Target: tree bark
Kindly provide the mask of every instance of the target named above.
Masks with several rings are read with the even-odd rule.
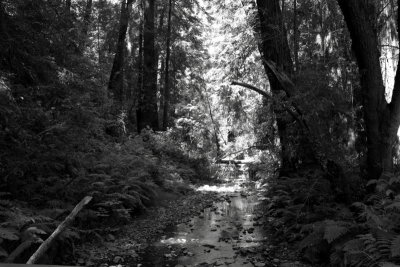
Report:
[[[86,45],[88,32],[91,22],[92,4],[93,1],[91,0],[87,0],[85,11],[83,19],[83,24],[81,34],[81,41],[79,46],[79,50],[82,54],[83,53]]]
[[[120,21],[118,37],[117,46],[112,68],[109,81],[108,88],[120,109],[123,105],[124,99],[123,76],[125,47],[125,42],[126,34],[128,26],[129,18],[129,8],[133,1],[134,0],[122,0],[121,7]]]
[[[137,105],[135,105],[135,114],[136,118],[135,119],[131,118],[131,122],[136,121],[137,131],[140,132],[138,119],[140,119],[140,113],[139,106],[142,101],[143,95],[143,23],[143,17],[141,16],[139,24],[138,48],[138,56],[136,61],[137,63],[136,69],[137,73],[137,93],[135,96],[137,99]],[[143,10],[143,0],[142,0],[140,5],[142,10]]]
[[[293,3],[293,48],[294,60],[295,70],[297,74],[299,70],[299,61],[298,57],[299,45],[299,39],[298,41],[299,32],[297,20],[297,0],[294,0]]]
[[[144,23],[143,46],[143,59],[144,63],[143,70],[143,95],[139,98],[138,119],[137,118],[139,131],[140,131],[148,126],[154,130],[158,130],[158,119],[157,96],[157,63],[155,47],[155,29],[154,22],[155,4],[155,0],[144,0]]]
[[[397,138],[397,132],[400,122],[400,69],[398,65],[391,104],[387,103],[385,99],[385,89],[379,61],[380,55],[379,48],[378,37],[375,27],[375,3],[371,0],[337,0],[342,11],[352,39],[352,47],[354,51],[358,65],[361,84],[364,110],[364,117],[366,129],[367,141],[367,161],[368,179],[377,179],[384,172],[392,172],[393,166],[393,157],[392,150]]]
[[[163,117],[163,130],[166,130],[168,126],[169,108],[170,89],[169,84],[169,65],[171,49],[171,27],[172,7],[173,3],[172,0],[169,0],[168,22],[167,29],[167,35],[166,50],[165,69],[165,73],[164,92],[164,96]]]

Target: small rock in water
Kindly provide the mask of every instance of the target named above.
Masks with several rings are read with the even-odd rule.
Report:
[[[118,256],[116,256],[115,258],[114,256],[113,262],[117,264],[125,261],[124,260],[122,257]]]
[[[214,266],[219,266],[224,265],[224,262],[222,260],[218,259],[215,263],[214,261]]]
[[[227,265],[229,265],[234,263],[236,261],[233,259],[227,259],[223,262]]]
[[[203,246],[209,248],[214,249],[216,246],[212,244],[203,244]]]
[[[266,266],[265,263],[261,262],[255,262],[257,263],[253,263],[255,267],[262,267]]]

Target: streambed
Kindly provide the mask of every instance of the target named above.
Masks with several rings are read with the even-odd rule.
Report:
[[[141,266],[257,266],[271,266],[266,263],[264,248],[263,220],[261,214],[260,204],[262,198],[254,183],[250,183],[245,179],[238,179],[216,186],[204,186],[198,190],[218,192],[220,198],[211,206],[206,208],[194,217],[165,231],[163,236],[147,248],[142,256]]]

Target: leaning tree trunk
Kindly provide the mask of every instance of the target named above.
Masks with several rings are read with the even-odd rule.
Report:
[[[276,73],[268,62],[274,62],[276,67],[287,75],[292,76],[294,72],[292,60],[290,55],[290,51],[286,35],[286,31],[283,24],[282,13],[279,4],[279,0],[257,0],[258,14],[258,23],[255,28],[256,34],[258,34],[261,41],[259,45],[266,73],[268,77],[272,93],[275,97],[279,98],[283,96],[283,101],[290,99],[293,93],[278,79]],[[299,124],[289,127],[289,123],[293,124],[289,113],[276,104],[273,109],[276,116],[278,130],[281,146],[281,176],[295,168],[295,164],[299,162],[303,164],[312,164],[316,163],[314,152],[310,142],[306,134],[301,128]],[[300,133],[295,142],[288,132]],[[297,105],[293,102],[296,113],[300,113]],[[290,127],[295,127],[299,129],[290,129]],[[299,142],[299,146],[293,143]]]
[[[155,29],[154,22],[155,4],[155,0],[144,0],[144,23],[143,46],[143,59],[144,63],[143,70],[143,86],[142,95],[139,99],[139,107],[137,112],[138,130],[140,131],[148,126],[154,130],[158,130],[159,125],[158,122],[157,93],[157,63],[155,47]]]
[[[121,109],[124,99],[123,76],[124,59],[125,43],[125,39],[128,26],[129,18],[129,7],[133,2],[133,0],[122,0],[121,6],[120,25],[117,44],[117,48],[113,63],[108,86],[109,91],[112,93],[114,98],[118,105]]]
[[[375,16],[375,3],[371,0],[338,0],[350,33],[352,41],[352,45],[358,65],[361,84],[363,94],[364,117],[366,129],[367,141],[367,161],[368,179],[378,179],[382,172],[392,172],[393,166],[393,156],[392,152],[397,136],[397,132],[400,122],[400,69],[398,65],[396,75],[394,88],[391,102],[387,103],[385,99],[385,90],[380,65],[380,55],[378,43],[378,36],[374,26]]]

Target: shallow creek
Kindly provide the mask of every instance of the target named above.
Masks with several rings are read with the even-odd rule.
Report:
[[[197,189],[201,191],[217,191],[220,197],[213,205],[199,212],[199,214],[186,222],[167,229],[163,237],[148,247],[142,257],[142,266],[245,266],[268,266],[264,261],[262,250],[263,241],[262,220],[260,210],[260,203],[261,195],[254,184],[242,178],[216,186],[204,186]]]

